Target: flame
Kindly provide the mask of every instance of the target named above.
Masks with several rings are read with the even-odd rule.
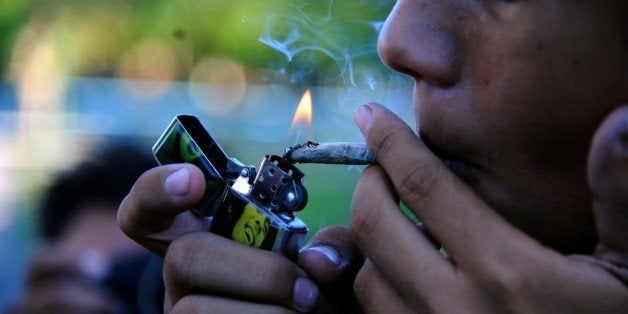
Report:
[[[298,125],[302,124],[307,126],[307,127],[311,126],[312,122],[312,99],[311,92],[308,88],[304,93],[298,105],[292,121],[291,128],[295,128]]]

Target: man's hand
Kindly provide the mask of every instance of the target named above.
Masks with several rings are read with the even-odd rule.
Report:
[[[140,177],[120,207],[118,214],[119,224],[125,233],[143,246],[164,257],[164,280],[166,288],[165,312],[273,312],[346,310],[356,306],[351,290],[353,277],[361,265],[362,259],[345,228],[331,227],[320,231],[299,254],[297,258],[298,264],[272,252],[252,248],[208,232],[208,220],[192,213],[189,208],[200,200],[204,191],[203,173],[196,167],[187,163],[154,168]]]
[[[589,168],[590,183],[595,196],[595,214],[601,242],[595,255],[585,259],[565,256],[541,245],[512,226],[492,210],[446,167],[398,117],[380,105],[370,104],[359,108],[355,119],[380,164],[365,169],[354,196],[350,229],[356,243],[368,259],[354,283],[357,300],[365,311],[386,310],[453,313],[469,312],[582,313],[625,313],[628,306],[628,141],[628,109],[622,108],[610,117],[599,130],[593,145]],[[399,198],[421,219],[429,231],[450,253],[450,257],[444,257],[423,232],[399,211]]]

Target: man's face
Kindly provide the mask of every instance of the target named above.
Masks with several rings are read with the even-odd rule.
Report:
[[[486,0],[400,0],[396,5],[380,35],[379,47],[382,58],[390,66],[413,77],[415,81],[415,101],[418,131],[430,148],[486,201],[511,222],[544,243],[564,252],[587,252],[596,241],[590,198],[586,184],[585,169],[588,146],[592,135],[599,123],[613,108],[628,101],[628,39],[625,22],[626,6],[619,1],[567,0],[532,0],[510,1]]]

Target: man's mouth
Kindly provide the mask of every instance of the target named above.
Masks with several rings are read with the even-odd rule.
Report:
[[[433,153],[453,172],[464,181],[468,184],[471,184],[477,180],[477,172],[479,169],[478,165],[460,156],[451,153],[438,146],[424,133],[420,132],[420,138]]]

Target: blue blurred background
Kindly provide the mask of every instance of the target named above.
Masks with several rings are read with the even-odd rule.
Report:
[[[174,2],[162,0],[58,1],[6,0],[0,2],[0,219],[0,312],[7,303],[19,297],[29,255],[35,242],[33,216],[41,194],[55,173],[73,166],[92,148],[105,140],[135,138],[148,150],[175,114],[196,114],[229,155],[256,167],[265,154],[281,154],[286,147],[305,141],[363,141],[352,119],[353,110],[366,101],[382,102],[412,124],[411,81],[393,73],[381,64],[376,53],[377,34],[394,2],[377,0],[306,1],[184,0]],[[359,167],[312,165],[298,166],[306,175],[305,183],[310,195],[309,205],[300,215],[313,230],[332,224],[347,225],[353,188],[361,171]],[[297,105],[307,88],[312,92],[313,111],[311,123],[291,125]]]

